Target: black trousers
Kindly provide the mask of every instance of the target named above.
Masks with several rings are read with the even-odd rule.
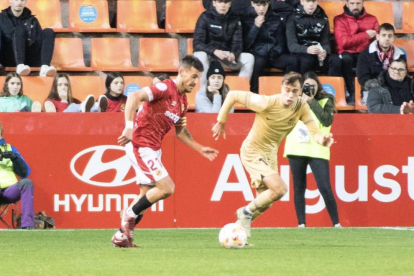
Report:
[[[41,36],[36,40],[31,43],[28,42],[28,35],[26,29],[22,26],[15,27],[15,32],[12,40],[8,39],[3,35],[1,35],[0,44],[0,63],[5,66],[14,67],[19,64],[25,64],[30,66],[39,67],[42,65],[46,65],[50,66],[53,54],[55,39],[55,34],[53,30],[48,28],[42,30]]]
[[[359,54],[360,53],[352,53],[344,52],[341,54],[342,58],[342,69],[343,75],[348,93],[351,95],[355,95],[355,76],[353,72],[353,68],[357,67],[357,62]]]
[[[255,62],[253,72],[250,83],[250,88],[253,93],[258,93],[258,87],[259,77],[264,75],[265,68],[269,67],[283,70],[286,72],[294,71],[299,73],[299,61],[295,55],[287,54],[282,54],[277,60],[273,60],[268,57],[264,56],[255,55]]]
[[[326,207],[331,219],[333,225],[339,223],[336,201],[333,194],[330,183],[329,165],[329,161],[324,159],[304,157],[294,156],[288,156],[293,178],[294,190],[294,198],[295,208],[298,220],[298,224],[306,224],[305,211],[305,193],[307,185],[306,176],[307,165],[309,164],[311,168],[319,190],[325,202]]]
[[[310,71],[314,71],[318,70],[319,71],[328,72],[328,76],[342,76],[342,61],[338,55],[332,54],[328,54],[324,61],[323,66],[319,66],[319,61],[317,55],[306,54],[300,53],[302,54],[296,54],[300,62],[300,72],[302,75]]]

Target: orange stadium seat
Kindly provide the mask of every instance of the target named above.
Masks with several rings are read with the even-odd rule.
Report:
[[[362,104],[361,93],[361,87],[359,83],[357,78],[355,78],[355,110],[367,110],[367,106]]]
[[[344,11],[343,6],[344,8],[345,4],[343,1],[319,1],[318,4],[325,12],[327,16],[329,21],[330,31],[332,34],[334,31],[334,17],[343,13]]]
[[[196,23],[200,15],[204,10],[203,6],[202,1],[166,1],[166,32],[175,33],[193,33],[195,28]]]
[[[395,26],[394,19],[393,6],[392,2],[388,2],[368,1],[364,1],[364,6],[367,12],[370,14],[374,15],[377,19],[380,25],[384,23],[389,23]]]
[[[139,38],[139,64],[138,71],[163,72],[174,72],[178,71],[179,65],[179,61],[178,40],[174,38]]]
[[[409,40],[395,39],[394,44],[396,46],[404,49],[407,55],[407,64],[409,72],[414,72],[414,40]]]
[[[129,38],[122,38],[107,37],[103,38],[91,38],[91,67],[93,70],[108,71],[135,71],[138,69],[133,66],[131,60],[130,42]]]
[[[412,16],[414,13],[414,2],[403,2],[403,7],[402,24],[403,32],[411,34],[414,33],[414,22]]]
[[[269,77],[259,77],[259,94],[264,95],[272,95],[277,94],[281,92],[281,89],[283,77],[271,76]]]
[[[67,32],[69,28],[64,28],[62,24],[61,15],[61,9],[59,0],[32,0],[27,2],[26,7],[30,9],[32,13],[36,16],[40,23],[43,29],[46,28],[52,28],[56,32]]]
[[[86,67],[84,60],[83,51],[82,38],[55,38],[55,46],[52,59],[51,64],[56,67],[58,71],[89,71],[93,70],[90,67]]]
[[[97,100],[98,97],[106,92],[105,89],[104,78],[100,76],[70,76],[70,80],[72,89],[72,93],[73,97],[81,101],[85,99],[88,94],[93,94]]]
[[[225,83],[229,86],[230,90],[237,90],[246,91],[250,91],[250,83],[248,77],[230,76],[226,76],[225,81]],[[245,110],[247,109],[244,105],[237,103],[234,105],[235,110]]]
[[[150,86],[152,83],[152,78],[148,76],[124,76],[124,94],[127,95],[130,93],[136,92],[146,86]]]
[[[142,33],[162,33],[166,30],[158,28],[157,20],[156,1],[152,0],[142,1],[117,1],[117,32]]]
[[[320,82],[323,84],[329,84],[329,87],[325,86],[324,88],[326,92],[330,93],[335,95],[336,107],[339,110],[354,110],[354,106],[351,106],[347,105],[346,101],[345,90],[345,86],[344,79],[341,77],[319,77]],[[330,90],[326,88],[330,88],[334,91],[328,91]]]
[[[188,55],[192,55],[194,53],[193,48],[193,38],[188,38],[187,41],[187,53]]]
[[[108,2],[105,0],[69,0],[69,30],[75,32],[114,32],[117,30],[110,27],[109,21],[109,17]]]
[[[24,76],[22,77],[23,85],[23,94],[27,96],[34,101],[38,101],[42,103],[43,103],[49,94],[54,80],[53,78],[48,78],[36,76]],[[5,80],[6,77],[2,76],[0,79],[0,87],[3,87]]]

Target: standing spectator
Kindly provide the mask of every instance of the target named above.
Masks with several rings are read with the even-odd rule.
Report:
[[[295,7],[294,13],[288,17],[286,31],[288,47],[291,53],[296,54],[300,62],[300,73],[303,74],[309,71],[313,71],[317,70],[328,71],[328,76],[342,76],[341,64],[341,60],[338,55],[331,54],[329,39],[330,34],[329,21],[323,9],[318,4],[318,0],[301,0],[299,4]]]
[[[376,40],[370,44],[368,48],[361,52],[358,58],[357,69],[357,78],[362,88],[364,88],[367,81],[378,77],[381,72],[387,70],[392,61],[400,58],[406,61],[406,57],[403,51],[399,48],[393,45],[395,33],[394,27],[388,23],[384,23],[379,28],[378,34],[376,36]],[[366,103],[367,95],[367,91],[363,91],[363,103]]]
[[[17,149],[11,145],[7,143],[3,137],[3,127],[0,122],[0,199],[0,204],[16,203],[21,199],[22,213],[21,225],[22,229],[33,229],[35,225],[34,217],[33,196],[33,182],[29,179],[27,179],[31,172],[30,168]],[[20,178],[20,182],[17,178],[16,174]]]
[[[201,90],[205,90],[207,81],[206,76],[211,60],[217,60],[222,64],[224,68],[228,68],[234,70],[240,70],[239,76],[251,78],[254,64],[254,56],[248,53],[242,53],[243,47],[242,28],[239,16],[234,14],[230,9],[231,5],[231,0],[212,0],[213,6],[209,9],[201,14],[198,20],[195,28],[193,44],[194,54],[203,64],[204,70],[201,79]]]
[[[38,20],[25,5],[27,0],[10,0],[10,7],[4,10],[0,14],[0,30],[1,34],[0,41],[0,61],[3,66],[17,67],[16,72],[21,76],[29,75],[31,70],[30,66],[41,67],[39,76],[55,76],[56,72],[56,68],[50,65],[54,49],[55,35],[54,30],[47,28],[42,30]]]
[[[307,185],[307,167],[310,166],[316,181],[319,190],[324,200],[333,225],[340,228],[336,202],[331,188],[329,168],[330,148],[322,146],[316,142],[303,122],[299,121],[286,139],[284,156],[288,157],[293,178],[294,192],[294,201],[299,227],[303,229],[306,225],[305,208],[305,193]],[[322,86],[317,76],[314,72],[308,72],[302,77],[305,79],[302,91],[302,99],[306,100],[311,110],[312,118],[320,132],[324,135],[329,134],[333,120],[333,115],[335,111],[334,97],[324,91]]]
[[[27,96],[23,94],[23,84],[21,76],[14,72],[10,72],[6,77],[5,81],[0,97],[0,112],[20,112],[20,111],[24,112],[33,111],[40,112],[40,102],[37,110],[32,110],[33,101]]]
[[[357,64],[359,53],[366,49],[373,40],[375,40],[379,26],[376,17],[366,12],[363,5],[364,0],[346,0],[346,3],[344,7],[344,13],[335,17],[334,20],[334,31],[338,54],[342,57],[342,71],[349,97],[347,100],[348,104],[354,105],[355,99],[355,81],[353,69]]]
[[[251,84],[250,90],[258,94],[258,83],[259,77],[264,75],[264,71],[265,67],[272,67],[281,69],[287,72],[295,71],[299,71],[299,62],[296,55],[286,54],[286,40],[284,30],[284,25],[280,16],[276,15],[269,7],[270,0],[252,0],[251,5],[246,14],[242,16],[243,36],[245,51],[252,53],[254,56],[254,69],[250,84]]]
[[[108,99],[108,104],[106,112],[125,112],[125,106],[127,98],[124,94],[124,79],[122,74],[118,72],[110,72],[107,76],[105,83],[106,89],[105,95]]]
[[[399,114],[404,102],[409,102],[414,100],[414,82],[411,78],[407,76],[407,68],[406,61],[402,59],[396,59],[391,64],[387,71],[381,72],[377,79],[369,80],[366,82],[365,89],[368,93],[367,106],[369,113],[380,113],[385,114],[392,113]]]
[[[196,112],[203,113],[218,113],[229,91],[229,86],[225,82],[225,72],[220,63],[216,61],[212,61],[208,70],[207,75],[207,90],[200,90],[196,95]],[[233,108],[230,112],[234,112]]]

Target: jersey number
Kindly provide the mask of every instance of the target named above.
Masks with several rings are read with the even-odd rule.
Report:
[[[162,164],[159,162],[158,158],[155,158],[155,162],[154,160],[149,160],[148,159],[147,164],[150,169],[150,170],[154,171],[157,170],[157,166],[156,168],[155,163],[156,161],[159,165],[160,163],[162,168]]]

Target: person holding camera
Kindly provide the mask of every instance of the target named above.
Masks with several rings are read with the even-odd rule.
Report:
[[[285,146],[284,157],[288,157],[293,178],[294,190],[294,201],[298,222],[299,228],[303,228],[306,226],[305,211],[305,193],[307,185],[307,166],[311,168],[319,190],[324,200],[332,222],[335,227],[341,227],[339,221],[336,202],[331,187],[329,169],[330,150],[329,147],[324,147],[318,144],[309,133],[308,129],[300,120],[291,133],[287,136]],[[306,100],[310,107],[313,119],[320,132],[325,135],[329,134],[333,120],[333,115],[335,111],[335,107],[334,96],[325,92],[317,76],[314,72],[308,72],[303,75],[304,83],[302,90],[302,98]]]
[[[30,168],[17,149],[11,145],[7,143],[3,137],[3,127],[0,122],[0,205],[4,204],[15,203],[21,200],[21,229],[33,229],[35,225],[33,201],[33,182],[29,179],[27,179],[31,172]],[[17,178],[16,174],[20,178],[20,182]]]

